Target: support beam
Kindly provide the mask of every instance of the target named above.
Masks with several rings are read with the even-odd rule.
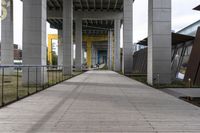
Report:
[[[148,83],[152,85],[158,83],[163,84],[167,84],[171,83],[171,0],[149,0],[149,18],[148,22],[149,26],[148,37],[148,73],[147,71],[148,77]]]
[[[63,31],[62,30],[58,30],[58,65],[61,66],[63,65]]]
[[[73,20],[74,18],[75,20],[81,18],[84,20],[92,19],[95,20],[100,20],[104,19],[106,20],[121,19],[123,18],[123,14],[122,12],[102,11],[80,11],[82,12],[78,11],[75,11],[73,16]],[[62,10],[48,10],[48,19],[63,19],[62,14]]]
[[[23,2],[23,65],[46,65],[46,38],[46,21],[47,17],[46,15],[47,5],[47,1],[45,0],[26,0],[24,1]],[[47,74],[42,71],[44,70],[40,67],[36,68],[34,67],[35,68],[30,68],[29,75],[29,84],[35,84],[36,82],[41,85],[47,82]],[[28,77],[28,72],[26,68],[24,68],[23,71],[23,81],[26,85],[27,81]],[[37,74],[37,79],[36,77]],[[46,72],[46,68],[45,71]]]
[[[7,2],[10,1],[10,6],[4,5],[2,5],[2,8],[6,8],[7,10],[7,14],[3,20],[1,22],[2,27],[1,30],[1,65],[13,65],[14,63],[14,56],[13,51],[14,53],[13,42],[13,1],[11,0],[7,0]],[[12,72],[13,69],[9,69],[7,67],[4,71],[4,74],[8,75],[12,74],[13,70]]]
[[[76,29],[75,35],[76,33],[75,37],[77,38],[75,38],[76,42],[76,53],[75,64],[76,70],[81,71],[82,69],[83,60],[82,59],[82,19],[80,18],[78,19],[76,19],[76,25],[75,29]]]
[[[71,75],[73,70],[73,0],[64,0],[63,3],[63,61],[64,71],[63,69],[64,75]]]
[[[115,44],[114,51],[114,71],[118,71],[117,72],[121,71],[121,59],[120,55],[121,57],[120,48],[120,35],[121,21],[119,20],[115,20],[114,29],[114,33],[115,39],[114,39],[115,41],[114,46]]]
[[[121,63],[123,63],[122,70],[124,74],[128,74],[132,73],[133,61],[132,63],[133,54],[132,56],[133,52],[132,50],[133,46],[133,8],[132,3],[133,5],[133,0],[124,0],[124,18],[123,23],[124,21],[123,26],[123,59],[122,57],[123,62]]]

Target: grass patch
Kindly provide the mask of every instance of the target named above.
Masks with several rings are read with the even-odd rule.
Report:
[[[142,83],[147,84],[147,76],[143,74],[136,74],[128,76],[129,77],[132,79],[133,79]]]
[[[68,79],[81,74],[83,72],[74,72],[72,73],[74,74],[70,75],[63,76],[62,71],[48,71],[47,78],[47,83],[41,86],[42,85],[23,85],[22,82],[22,72],[19,72],[18,78],[17,79],[17,75],[4,76],[4,81],[2,85],[2,75],[0,75],[0,106],[2,106],[12,102],[18,100],[27,96],[35,93],[49,87]]]
[[[147,76],[145,75],[134,75],[129,77],[131,78],[145,84],[147,84]]]
[[[140,74],[137,74],[129,76],[131,78],[142,83],[150,86],[157,89],[173,88],[200,88],[200,86],[198,85],[196,85],[190,86],[189,83],[186,83],[182,81],[174,81],[170,84],[155,84],[152,86],[147,83],[147,76],[145,75]]]

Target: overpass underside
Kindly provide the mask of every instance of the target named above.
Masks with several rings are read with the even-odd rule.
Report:
[[[71,74],[73,70],[73,44],[76,44],[76,53],[75,66],[77,70],[81,70],[83,62],[83,41],[86,45],[88,50],[93,49],[94,38],[100,36],[107,36],[107,62],[109,69],[113,69],[115,71],[121,71],[125,74],[131,74],[133,67],[132,57],[133,53],[133,33],[134,29],[133,24],[133,12],[132,12],[134,0],[23,0],[23,65],[46,65],[46,20],[50,23],[51,27],[59,30],[60,47],[59,58],[60,62],[64,67],[64,74]],[[148,42],[149,46],[148,51],[148,83],[152,84],[159,79],[155,78],[159,76],[160,83],[171,83],[171,72],[170,68],[171,62],[171,0],[149,0],[149,9],[145,9],[149,11],[149,23]],[[13,9],[12,1],[10,6],[6,6],[8,13],[7,17],[2,22],[2,64],[10,65],[13,64],[12,46],[13,42],[13,17],[12,13]],[[120,29],[123,24],[123,47],[122,56],[121,58],[120,45]],[[92,65],[92,51],[88,55],[91,60],[88,66]],[[87,39],[84,42],[84,35]],[[40,73],[38,76],[42,76]]]

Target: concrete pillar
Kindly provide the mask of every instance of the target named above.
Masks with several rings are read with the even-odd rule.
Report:
[[[115,20],[114,29],[115,40],[114,38],[115,41],[114,46],[114,71],[118,71],[117,72],[121,71],[121,60],[120,55],[121,57],[120,50],[120,34],[121,20]]]
[[[96,52],[95,47],[96,46],[92,45],[92,62],[93,68],[96,64]]]
[[[98,64],[98,50],[99,49],[95,48],[95,64]]]
[[[110,61],[110,45],[109,32],[108,33],[108,40],[107,44],[108,42],[107,51],[107,66],[109,70],[110,63],[109,59]]]
[[[59,35],[58,44],[58,65],[61,66],[63,65],[63,31],[62,30],[58,30],[58,37]]]
[[[75,34],[76,32],[75,38],[76,36],[75,40],[76,38],[76,53],[75,64],[76,70],[80,71],[81,69],[82,71],[82,66],[83,62],[82,57],[82,20],[81,18],[77,18],[76,21],[76,25],[75,29],[76,27],[76,31]]]
[[[108,33],[109,45],[109,56],[108,54],[109,58],[109,64],[108,69],[111,70],[113,69],[113,31],[110,30]]]
[[[158,83],[167,84],[171,83],[171,0],[149,0],[149,18],[148,22],[149,26],[148,31],[148,70],[147,75],[148,73],[148,83],[152,85]]]
[[[132,68],[133,64],[132,60],[133,56],[132,57],[133,50],[132,52],[133,45],[132,47],[133,43],[133,7],[132,3],[133,5],[133,0],[124,0],[124,13],[123,30],[123,56],[122,61],[123,59],[122,64],[123,62],[122,67],[123,67],[122,70],[124,74],[127,74],[132,73]]]
[[[47,0],[26,0],[24,1],[23,2],[23,65],[46,65],[47,61],[46,58],[46,32],[47,6]],[[46,72],[46,68],[45,70],[40,67],[37,68],[33,67],[35,68],[30,68],[29,75],[29,83],[32,84],[38,83],[38,85],[46,82],[47,78]],[[23,81],[26,85],[28,77],[28,72],[27,68],[23,68]]]
[[[99,49],[95,48],[95,65],[98,64],[98,50]]]
[[[6,0],[6,2],[10,1],[10,6],[9,6],[5,3],[3,4],[2,2],[2,9],[3,7],[6,11],[7,9],[7,15],[2,12],[3,14],[1,15],[4,15],[1,22],[2,27],[1,30],[1,65],[13,65],[14,63],[14,58],[13,37],[13,1],[11,0]],[[7,67],[4,71],[5,74],[7,75],[12,74],[13,70],[14,69],[8,69]]]
[[[64,69],[63,71],[64,75],[71,75],[73,70],[73,0],[63,0],[63,63]]]
[[[85,51],[85,48],[82,48],[82,61],[84,65],[85,63],[85,59],[84,55]]]

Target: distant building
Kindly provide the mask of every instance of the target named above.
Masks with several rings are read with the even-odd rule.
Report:
[[[22,50],[18,48],[18,45],[17,44],[13,44],[14,52],[13,50],[14,54],[14,60],[19,60],[17,61],[22,60]],[[0,56],[1,54],[1,44],[0,46]]]
[[[22,50],[20,49],[18,49],[18,45],[14,44],[14,60],[22,60]]]

